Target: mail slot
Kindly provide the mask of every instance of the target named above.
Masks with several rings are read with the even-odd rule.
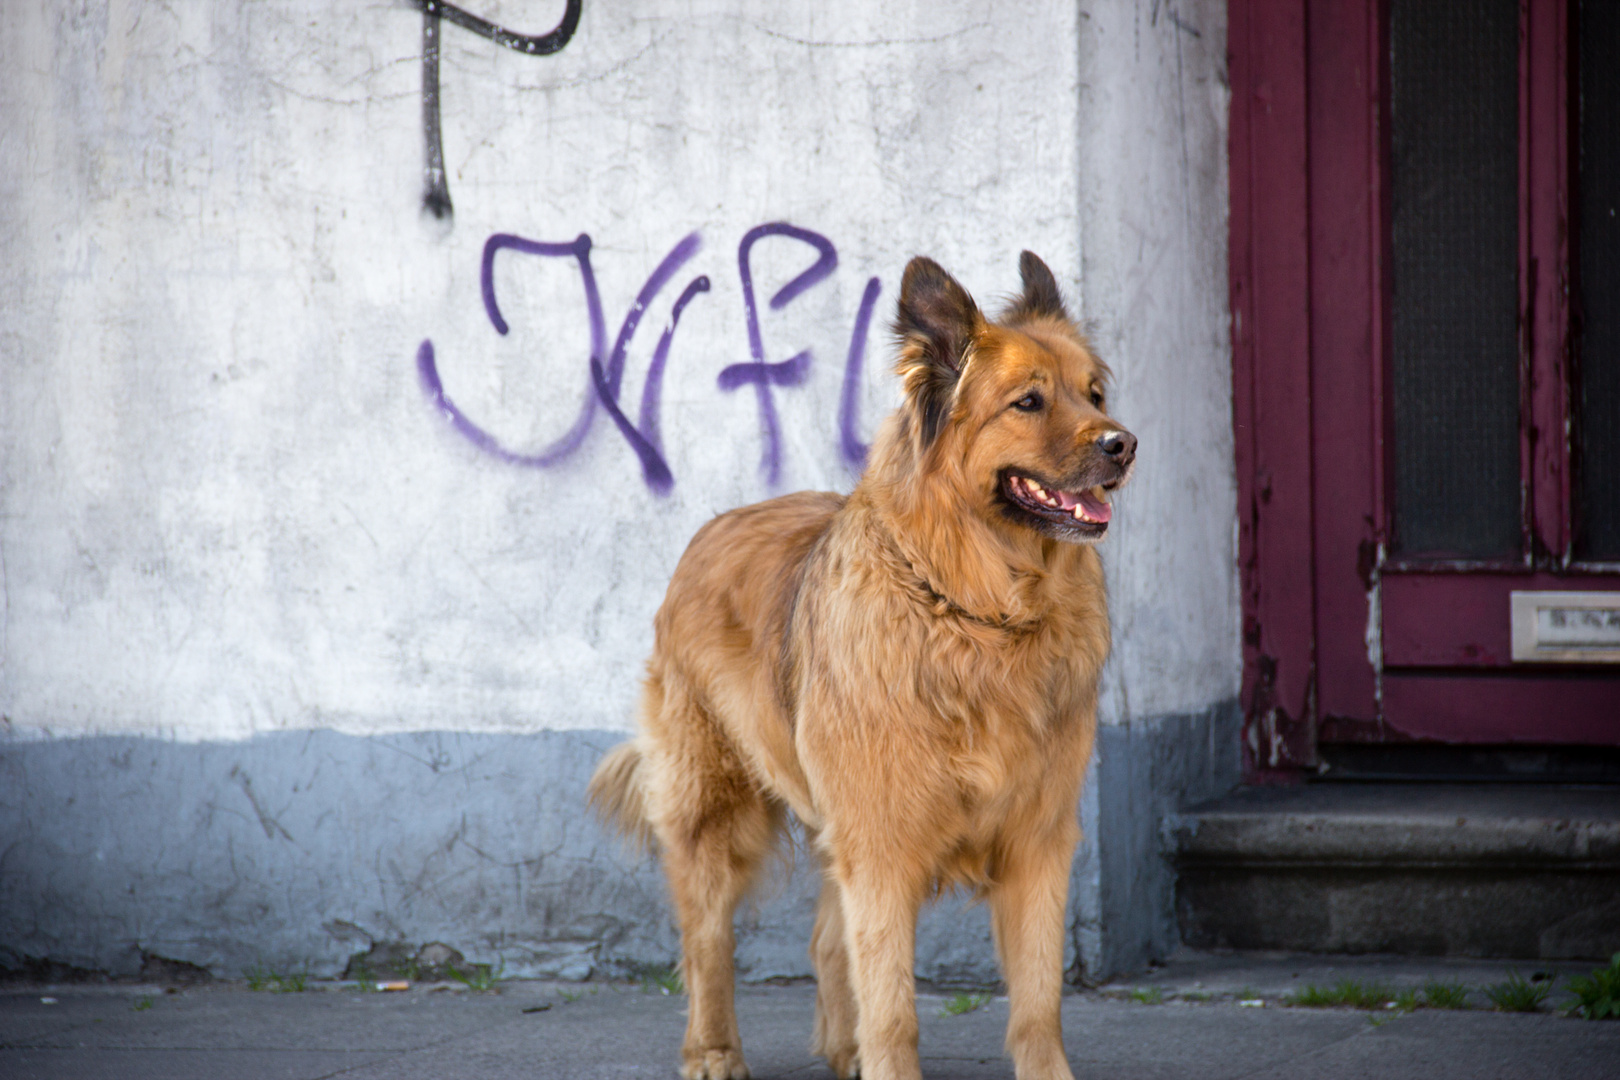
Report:
[[[1512,658],[1515,662],[1570,663],[1620,663],[1620,592],[1513,591],[1510,595],[1512,642]]]

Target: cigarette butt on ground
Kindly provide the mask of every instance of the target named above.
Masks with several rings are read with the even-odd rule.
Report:
[[[406,980],[391,980],[376,983],[377,990],[382,991],[406,991],[410,989],[410,982]]]

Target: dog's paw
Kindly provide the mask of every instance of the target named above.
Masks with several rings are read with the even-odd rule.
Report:
[[[684,1080],[748,1080],[750,1074],[740,1050],[729,1048],[689,1051],[685,1053],[681,1074]]]
[[[1017,1080],[1075,1080],[1061,1045],[1057,1045],[1014,1053],[1015,1073]]]
[[[858,1051],[853,1047],[846,1049],[823,1054],[828,1064],[838,1080],[856,1080],[860,1075]]]
[[[838,1080],[854,1080],[860,1075],[858,1046],[850,1034],[838,1036],[828,1032],[824,1014],[818,1011],[816,1032],[812,1042],[812,1053],[825,1059]]]

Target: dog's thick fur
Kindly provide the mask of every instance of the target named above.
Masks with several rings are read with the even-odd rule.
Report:
[[[1107,494],[1129,475],[1136,441],[1104,413],[1105,370],[1065,311],[1051,271],[1028,251],[1021,258],[1023,292],[991,323],[959,284],[931,260],[915,258],[905,271],[896,326],[905,403],[879,430],[866,471],[851,496],[803,492],[725,513],[701,528],[680,560],[660,611],[641,704],[639,737],[610,751],[591,781],[591,800],[607,816],[660,850],[680,922],[690,1009],[681,1070],[688,1080],[747,1077],[733,1006],[733,911],[776,842],[789,809],[803,822],[825,874],[811,948],[818,984],[814,1045],[840,1078],[919,1078],[913,972],[915,925],[920,905],[941,887],[966,886],[987,898],[1011,1003],[1007,1043],[1020,1080],[1070,1078],[1059,1023],[1066,887],[1078,834],[1075,805],[1093,744],[1097,679],[1110,643],[1103,580],[1093,541],[1107,528]]]

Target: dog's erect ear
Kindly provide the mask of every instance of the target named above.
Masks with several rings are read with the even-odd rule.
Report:
[[[1053,316],[1067,320],[1069,316],[1066,311],[1054,276],[1044,262],[1032,252],[1026,250],[1021,253],[1019,264],[1023,292],[1013,302],[1004,317],[1010,322],[1040,316]]]
[[[931,444],[943,421],[956,384],[977,334],[985,328],[984,318],[968,292],[935,261],[921,256],[912,259],[904,272],[895,325],[901,348],[897,369],[904,382],[906,395],[917,408],[923,445]]]

